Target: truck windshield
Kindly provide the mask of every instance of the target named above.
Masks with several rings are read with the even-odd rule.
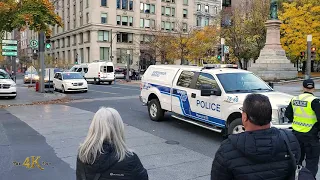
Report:
[[[244,93],[260,91],[273,91],[265,82],[252,73],[228,73],[224,74],[217,74],[217,76],[224,89],[226,93]]]
[[[3,71],[0,71],[0,79],[10,79],[10,78],[9,74]]]

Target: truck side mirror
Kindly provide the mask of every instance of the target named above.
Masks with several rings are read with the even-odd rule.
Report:
[[[217,88],[213,88],[212,85],[208,84],[202,84],[201,87],[201,96],[209,96],[213,95],[217,96],[221,96],[221,90]]]
[[[268,82],[268,85],[272,88],[274,88],[274,83],[272,82]]]

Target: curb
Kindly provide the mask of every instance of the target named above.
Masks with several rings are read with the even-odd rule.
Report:
[[[62,98],[55,99],[43,101],[39,101],[28,103],[22,103],[12,104],[0,105],[0,108],[5,108],[19,106],[26,106],[41,105],[54,104],[58,104],[67,103],[71,101],[72,100],[66,97],[62,97]]]
[[[304,78],[299,78],[301,79],[289,80],[280,80],[280,82],[271,82],[274,84],[283,84],[295,82],[300,82],[304,80]],[[314,77],[316,78],[311,78],[309,79],[316,80],[320,80],[320,77]]]

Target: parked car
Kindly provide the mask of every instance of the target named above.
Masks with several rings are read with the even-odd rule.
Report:
[[[115,70],[115,78],[118,79],[125,79],[125,69],[121,68],[119,68]]]
[[[81,74],[82,73],[74,72],[57,72],[54,77],[53,80],[53,88],[55,91],[59,90],[63,92],[63,93],[73,91],[78,91],[87,92],[88,90],[88,86],[87,82]]]
[[[36,83],[34,82],[39,81],[39,76],[37,72],[36,71],[34,72],[26,71],[24,77],[24,83],[28,83],[32,82]]]
[[[9,74],[4,70],[1,70],[0,68],[0,96],[2,97],[6,97],[10,99],[12,99],[16,98],[17,94],[16,88],[16,84],[11,78]]]

